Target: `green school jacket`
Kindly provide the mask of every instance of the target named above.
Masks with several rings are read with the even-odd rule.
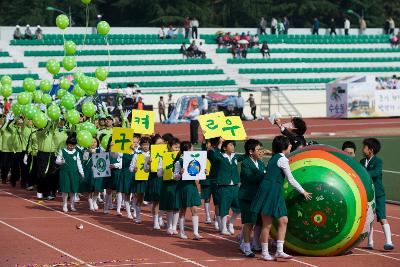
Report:
[[[13,145],[13,152],[21,152],[25,150],[23,139],[22,135],[23,127],[19,127],[14,124],[10,125],[10,127],[9,125],[12,136],[12,140],[11,138]]]
[[[54,135],[54,129],[52,124],[48,122],[48,125],[43,129],[37,131],[36,134],[38,147],[38,151],[45,152],[56,152],[59,151],[55,149],[54,140],[53,141]]]
[[[385,195],[385,192],[382,180],[382,173],[383,163],[381,159],[375,155],[375,156],[372,157],[367,166],[366,169],[370,176],[373,182],[375,189],[375,196],[378,197]],[[365,166],[366,158],[364,158],[359,162],[361,163],[364,168]]]
[[[12,123],[10,124],[9,122],[5,122],[5,123],[1,129],[0,129],[2,141],[2,152],[14,152],[13,145],[13,139],[11,127],[12,127]]]
[[[58,128],[56,129],[55,129],[53,137],[53,149],[54,151],[58,151],[63,148],[65,147],[66,140],[68,136],[65,128]]]
[[[257,192],[259,186],[264,177],[266,171],[264,163],[262,160],[257,160],[259,169],[256,166],[250,157],[251,156],[246,156],[241,165],[240,180],[241,183],[239,191],[239,199],[253,200]]]
[[[237,166],[237,162],[239,162],[243,160],[244,159],[244,155],[235,154],[233,157],[231,162],[226,158],[225,158],[221,152],[216,149],[214,149],[214,153],[209,153],[211,162],[215,161],[218,165],[218,170],[216,179],[217,185],[231,185],[231,181],[233,184],[237,184],[240,182],[240,178]]]

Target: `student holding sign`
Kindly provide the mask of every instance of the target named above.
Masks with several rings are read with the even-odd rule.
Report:
[[[167,234],[172,235],[177,234],[177,225],[179,217],[179,213],[175,201],[175,195],[176,191],[177,181],[173,179],[173,170],[174,162],[179,151],[180,147],[180,141],[176,138],[171,138],[168,144],[168,152],[164,154],[163,158],[160,159],[163,161],[163,168],[161,172],[163,179],[160,192],[160,209],[167,212]]]
[[[98,211],[97,199],[99,192],[103,190],[102,188],[103,178],[94,178],[92,166],[93,165],[92,154],[100,152],[99,145],[99,141],[97,137],[93,137],[92,146],[87,149],[83,150],[82,162],[84,173],[85,179],[87,179],[89,184],[89,188],[88,190],[89,194],[88,198],[89,206],[90,211]]]
[[[143,199],[146,187],[147,180],[150,175],[144,171],[144,167],[145,159],[150,157],[150,143],[151,141],[149,137],[142,137],[139,143],[140,147],[140,151],[136,151],[134,154],[129,168],[130,172],[133,172],[134,180],[132,183],[131,192],[135,194],[136,202],[135,209],[136,217],[135,221],[137,225],[142,223],[141,216],[141,207],[143,203]]]
[[[120,211],[121,210],[122,200],[124,200],[125,208],[127,215],[128,219],[133,219],[131,212],[130,203],[130,199],[132,179],[132,174],[129,169],[133,156],[133,152],[129,154],[124,153],[122,156],[122,167],[120,175],[116,177],[115,185],[117,194],[117,215],[121,216],[122,215]]]
[[[198,234],[199,220],[197,207],[201,205],[201,202],[195,180],[182,180],[182,175],[189,170],[183,169],[183,153],[186,151],[192,151],[193,148],[190,142],[186,141],[181,143],[180,150],[174,162],[174,179],[178,181],[178,184],[176,188],[176,200],[175,205],[179,210],[179,229],[180,227],[179,237],[182,239],[188,239],[184,231],[185,217],[186,212],[187,208],[191,208],[194,240],[199,240],[203,238]]]

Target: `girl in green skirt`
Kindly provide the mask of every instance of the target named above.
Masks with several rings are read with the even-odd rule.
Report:
[[[94,178],[93,173],[93,167],[92,154],[100,153],[99,145],[99,141],[97,137],[93,137],[92,146],[84,150],[83,155],[83,168],[85,176],[85,180],[87,180],[89,184],[89,195],[88,199],[90,211],[97,211],[98,209],[97,201],[98,195],[102,190],[103,179],[99,177],[100,178]]]
[[[71,211],[76,211],[74,204],[74,193],[77,193],[79,189],[79,177],[84,178],[84,173],[79,154],[75,147],[77,143],[75,132],[69,135],[66,141],[66,147],[60,150],[57,156],[56,160],[56,164],[61,166],[59,174],[59,190],[62,194],[63,204],[63,211],[68,213],[67,200],[69,194],[70,200],[70,207]]]
[[[133,156],[132,154],[122,154],[122,168],[120,171],[120,175],[116,177],[115,184],[117,200],[117,209],[116,211],[118,216],[122,216],[121,209],[123,199],[124,201],[125,207],[127,214],[128,219],[133,219],[130,208],[130,203],[131,185],[133,178],[133,176],[129,169],[130,164],[132,160]]]
[[[135,211],[136,215],[136,219],[135,220],[136,224],[140,224],[142,223],[141,216],[141,207],[143,203],[143,200],[146,187],[146,181],[144,180],[136,180],[135,174],[140,166],[137,166],[137,158],[139,154],[143,154],[145,158],[150,158],[150,151],[149,153],[150,145],[150,141],[151,141],[149,137],[142,137],[140,140],[139,144],[141,149],[135,151],[129,168],[130,172],[134,174],[134,180],[131,187],[131,192],[133,193],[136,200]]]
[[[262,226],[261,238],[262,253],[261,258],[268,261],[274,260],[278,258],[289,259],[293,257],[283,252],[283,246],[288,222],[287,211],[283,191],[284,178],[287,177],[290,184],[292,186],[301,194],[303,194],[306,200],[311,200],[311,194],[304,190],[302,186],[295,180],[290,170],[289,161],[285,156],[290,153],[292,146],[288,138],[284,136],[278,136],[273,139],[272,148],[273,155],[269,161],[267,167],[267,171],[260,185],[256,195],[251,204],[251,212],[257,214],[261,213],[263,225]],[[268,247],[268,242],[269,234],[274,218],[278,220],[277,249],[276,253],[274,257],[269,254]]]
[[[179,237],[182,239],[187,239],[184,229],[185,217],[187,208],[191,208],[194,240],[199,240],[203,237],[199,235],[198,230],[199,222],[198,211],[197,207],[201,205],[201,202],[198,190],[196,184],[195,180],[185,181],[182,180],[182,176],[185,171],[183,168],[183,155],[184,151],[189,151],[193,150],[190,142],[186,141],[181,143],[180,150],[174,162],[174,179],[178,181],[178,184],[176,188],[175,206],[179,209],[179,226],[180,230]]]

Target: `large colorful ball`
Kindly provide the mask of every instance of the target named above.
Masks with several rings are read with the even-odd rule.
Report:
[[[92,117],[95,113],[96,112],[95,105],[93,103],[88,101],[88,102],[83,103],[82,108],[82,112],[85,116],[90,117]]]
[[[106,80],[108,75],[108,71],[103,67],[98,67],[95,72],[96,78],[101,81],[105,81]]]
[[[0,92],[1,95],[5,98],[7,98],[12,95],[13,91],[12,92],[12,88],[10,84],[6,84],[2,86]]]
[[[46,69],[47,67],[48,72],[54,75],[57,75],[59,73],[60,69],[60,64],[57,60],[53,59],[49,59],[46,64]]]
[[[367,235],[374,217],[374,189],[370,178],[367,172],[359,163],[342,152],[331,147],[321,146],[315,146],[296,151],[289,155],[290,167],[293,175],[305,190],[312,193],[313,199],[309,201],[304,200],[303,196],[285,182],[284,187],[284,193],[288,210],[289,222],[285,239],[285,245],[291,250],[304,255],[321,256],[331,256],[344,254],[360,243]],[[273,226],[273,233],[276,232],[276,226]]]
[[[48,80],[42,80],[39,85],[41,91],[45,92],[43,93],[49,92],[52,88],[52,83]]]
[[[63,58],[62,64],[64,69],[68,71],[70,71],[76,67],[76,62],[75,57],[71,56],[67,56]]]
[[[78,124],[80,119],[80,115],[79,112],[73,109],[69,110],[68,110],[66,114],[66,118],[67,122],[68,122],[73,125]]]
[[[1,83],[4,87],[4,85],[10,85],[12,84],[12,80],[10,76],[6,75],[5,75],[4,76],[3,75],[1,79]]]
[[[25,78],[23,81],[23,87],[25,91],[30,92],[34,92],[36,90],[36,86],[35,81],[33,78]]]
[[[48,119],[46,115],[42,112],[40,111],[36,114],[35,114],[32,120],[33,120],[33,124],[39,129],[45,128],[48,122]]]
[[[79,130],[77,134],[77,141],[79,145],[85,148],[90,147],[92,145],[92,141],[93,141],[92,135],[89,131],[85,130]]]
[[[109,33],[110,29],[110,24],[109,26],[108,22],[104,21],[100,21],[97,25],[97,30],[99,34],[103,35],[107,35]]]
[[[61,14],[56,17],[56,23],[57,27],[63,30],[67,28],[69,25],[69,20],[67,16],[63,14]]]
[[[47,110],[47,114],[51,120],[56,121],[58,121],[60,118],[61,114],[61,110],[58,105],[52,104],[54,105],[49,106]]]
[[[77,49],[76,46],[75,42],[71,41],[66,41],[64,45],[64,49],[67,55],[71,56],[75,55]]]
[[[60,105],[64,107],[68,110],[70,110],[74,108],[75,106],[75,102],[76,102],[75,98],[72,94],[68,93],[67,93],[61,98]]]

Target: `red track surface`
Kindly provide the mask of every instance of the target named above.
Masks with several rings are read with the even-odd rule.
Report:
[[[144,224],[136,225],[124,217],[118,217],[112,214],[105,216],[102,212],[90,213],[86,201],[82,200],[78,207],[78,212],[62,213],[60,200],[39,202],[34,198],[34,194],[21,189],[12,189],[5,185],[0,185],[0,201],[1,205],[0,214],[0,266],[11,266],[33,264],[41,265],[58,263],[71,264],[81,263],[81,266],[134,266],[138,265],[157,266],[224,266],[228,263],[230,267],[237,266],[354,266],[400,266],[400,206],[387,205],[388,213],[393,235],[393,243],[398,246],[392,252],[385,252],[381,250],[384,243],[384,238],[379,225],[375,224],[375,244],[376,250],[370,251],[362,249],[364,243],[351,254],[344,256],[327,258],[296,256],[294,260],[283,263],[269,263],[256,259],[243,258],[234,237],[224,237],[220,235],[208,225],[201,223],[200,230],[204,238],[200,241],[189,240],[181,240],[176,237],[168,237],[164,231],[153,230],[148,207],[144,209]],[[82,223],[84,227],[81,231],[75,227]],[[240,228],[240,219],[236,224],[237,233]],[[204,221],[204,213],[200,213],[200,221]],[[187,226],[192,224],[188,213]],[[186,229],[187,234],[191,237],[190,229]]]

